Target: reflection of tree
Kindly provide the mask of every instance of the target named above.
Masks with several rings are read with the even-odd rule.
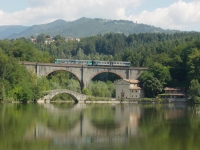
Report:
[[[101,106],[103,107],[93,106],[95,107],[90,107],[87,111],[88,118],[89,118],[94,125],[95,126],[102,129],[113,129],[119,126],[120,125],[115,122],[115,110],[113,110],[110,106],[106,105]]]
[[[39,108],[35,105],[29,104],[30,105],[14,104],[8,105],[10,104],[3,104],[5,105],[0,105],[0,148],[1,150],[5,149],[7,150],[18,149],[15,147],[17,143],[22,143],[19,145],[19,149],[23,149],[22,147],[23,143],[24,142],[20,141],[25,134],[27,130],[28,127],[33,125],[34,127],[34,119],[37,115],[38,114],[34,112],[38,112]]]
[[[57,108],[61,108],[61,112],[65,108],[70,111],[67,113],[52,113],[38,105],[27,104],[29,105],[13,104],[0,105],[0,149],[13,150],[30,149],[63,149],[68,150],[88,149],[100,149],[119,150],[123,149],[130,150],[134,149],[149,150],[198,150],[200,137],[199,133],[200,129],[200,106],[182,107],[178,106],[178,108],[172,108],[165,105],[142,105],[142,116],[138,115],[136,109],[130,105],[125,105],[122,110],[122,105],[116,105],[115,109],[109,105],[86,105],[88,106],[81,116],[78,110],[70,109],[72,104],[55,104]],[[108,129],[112,128],[114,132],[119,130],[118,126],[123,124],[127,125],[127,120],[131,126],[137,126],[139,129],[139,134],[136,136],[129,136],[125,135],[127,141],[112,143],[118,137],[124,137],[124,129],[122,132],[115,134],[109,133],[100,135],[98,131],[104,131],[108,133]],[[71,133],[65,131],[69,131],[79,123],[80,118],[83,119],[83,135],[80,137],[80,126],[77,126],[78,131]],[[164,118],[166,114],[174,114],[176,109],[179,114],[181,109],[185,114],[176,116],[176,118],[172,117],[169,119]],[[45,134],[42,130],[46,130],[46,136],[39,137],[39,135]],[[40,130],[35,130],[35,128],[41,124]],[[116,121],[116,113],[118,118],[119,121]],[[94,126],[90,126],[90,120]],[[100,143],[94,143],[98,139]],[[127,116],[129,120],[123,119]],[[97,127],[101,129],[99,130],[94,128]],[[106,142],[103,141],[105,136]],[[72,143],[68,143],[70,139]],[[60,142],[55,143],[56,140]],[[89,133],[90,130],[93,133]],[[49,135],[52,138],[48,138]]]
[[[194,121],[198,118],[195,116],[195,120],[191,119],[192,115],[190,115],[187,111],[188,117],[185,112],[186,112],[187,107],[178,108],[180,107],[180,106],[172,108],[167,107],[163,105],[146,105],[148,106],[144,106],[144,110],[143,115],[140,120],[140,124],[139,127],[141,132],[142,138],[142,145],[139,144],[141,144],[141,140],[136,140],[132,139],[131,145],[133,146],[134,144],[135,149],[148,149],[152,150],[159,149],[166,149],[164,150],[172,149],[177,150],[188,149],[199,149],[195,146],[198,141],[199,141],[200,137],[200,136],[197,136],[198,131],[199,133],[200,127],[196,128],[198,129],[193,130],[191,126],[192,124],[199,125],[200,121]],[[171,114],[170,118],[166,118],[166,113],[167,115]],[[189,119],[190,117],[191,121],[190,123]]]
[[[79,121],[80,117],[77,115],[72,115],[68,117],[66,116],[60,116],[54,115],[56,116],[48,116],[47,122],[46,123],[47,127],[51,128],[52,130],[61,131],[68,131],[73,128],[78,121]]]
[[[60,109],[64,110],[69,109],[74,107],[74,103],[54,103],[53,106],[59,109]],[[74,101],[73,100],[73,102],[74,102]]]

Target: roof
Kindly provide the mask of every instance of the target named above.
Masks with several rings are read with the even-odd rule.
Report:
[[[179,88],[175,88],[169,87],[165,87],[164,90],[167,91],[179,91],[181,89]]]
[[[136,86],[132,86],[131,88],[130,86],[130,90],[141,90],[141,87]]]
[[[133,84],[135,84],[139,83],[139,80],[126,79],[123,79],[123,80]]]

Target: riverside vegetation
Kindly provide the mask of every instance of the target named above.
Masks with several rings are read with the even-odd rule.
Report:
[[[55,58],[89,59],[104,60],[112,60],[131,61],[131,66],[138,67],[149,67],[148,71],[142,73],[139,80],[144,89],[146,97],[151,98],[155,98],[158,94],[162,92],[164,86],[179,87],[184,87],[187,89],[191,101],[200,102],[200,86],[199,82],[200,70],[200,33],[196,32],[182,32],[171,34],[157,33],[149,33],[131,34],[127,36],[123,34],[111,33],[83,38],[79,41],[70,41],[66,42],[64,37],[58,35],[53,37],[55,41],[49,44],[45,44],[45,39],[49,37],[49,35],[41,34],[36,37],[37,42],[34,44],[29,39],[21,38],[14,40],[9,40],[5,39],[0,41],[0,99],[4,101],[9,100],[24,101],[22,102],[35,101],[43,95],[42,91],[47,91],[52,89],[65,88],[72,90],[99,97],[114,97],[114,84],[111,82],[120,78],[115,75],[103,74],[94,78],[86,89],[81,89],[80,84],[74,76],[68,73],[61,71],[52,73],[47,77],[38,78],[33,72],[28,72],[25,67],[19,65],[19,61],[40,62],[49,62],[53,63]],[[67,95],[59,95],[53,99],[64,99],[69,98]]]

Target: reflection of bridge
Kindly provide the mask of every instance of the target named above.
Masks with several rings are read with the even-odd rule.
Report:
[[[49,112],[55,115],[55,114],[60,115],[71,115],[71,113],[75,113],[80,112],[86,109],[86,104],[84,103],[75,104],[73,105],[69,108],[65,109],[61,109],[57,107],[56,107],[51,103],[41,103],[40,105],[47,109]]]
[[[45,63],[40,63],[26,62],[21,63],[24,64],[28,70],[32,70],[33,72],[37,74],[38,77],[45,76],[53,72],[63,70],[71,73],[76,76],[79,81],[80,81],[82,88],[87,87],[92,78],[93,78],[97,75],[105,72],[112,73],[117,75],[121,78],[128,79],[137,79],[140,75],[141,71],[147,70],[149,68],[135,67],[120,67],[102,66],[95,66],[77,65],[63,64]]]
[[[77,115],[79,119],[73,126],[72,128],[65,131],[61,130],[56,130],[45,124],[37,123],[34,129],[27,131],[25,138],[28,140],[33,139],[37,140],[46,139],[53,140],[55,144],[78,144],[101,143],[121,143],[128,142],[128,137],[138,136],[138,123],[141,113],[140,107],[136,105],[123,105],[125,106],[120,105],[116,105],[110,106],[115,115],[113,116],[114,122],[117,126],[113,128],[102,128],[95,124],[90,116],[87,111],[83,111],[87,108],[85,104],[78,104],[71,108],[72,109],[65,110],[57,108],[52,104],[42,104],[48,111],[52,113],[53,116],[58,117],[62,114],[63,117],[64,113],[66,116]],[[78,110],[77,113],[73,111]],[[74,113],[70,113],[71,110]]]
[[[37,102],[50,102],[51,99],[58,94],[66,93],[67,94],[71,95],[75,100],[75,102],[82,101],[84,101],[87,97],[88,96],[77,92],[66,89],[56,89],[58,90],[53,90],[47,91],[45,92],[49,92],[49,94],[39,99]]]

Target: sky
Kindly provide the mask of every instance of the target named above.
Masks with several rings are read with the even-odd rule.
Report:
[[[151,25],[165,29],[175,29],[185,31],[200,31],[200,0],[0,0],[0,26],[5,25],[20,25],[29,26],[48,23],[52,22],[58,19],[62,19],[68,21],[73,21],[83,17],[92,18],[99,18],[115,20],[129,20],[134,22],[146,24]]]

